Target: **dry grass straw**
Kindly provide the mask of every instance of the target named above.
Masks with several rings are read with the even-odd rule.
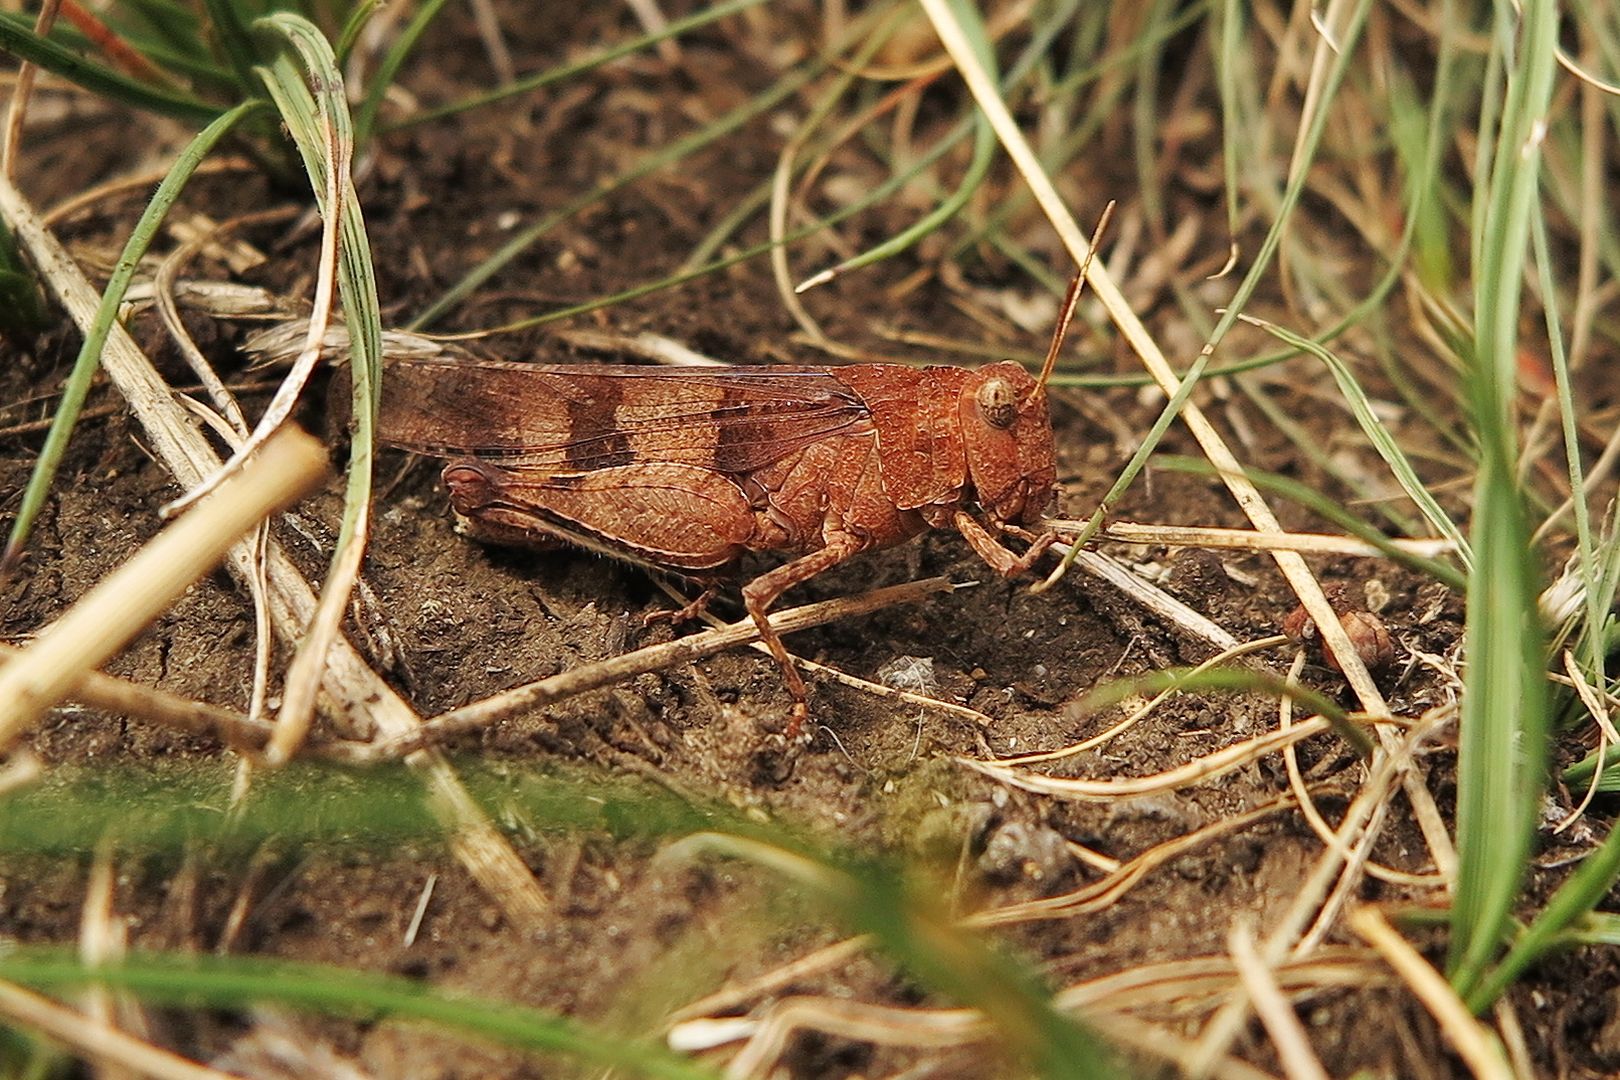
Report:
[[[728,1063],[723,1075],[729,1080],[759,1080],[772,1075],[795,1035],[808,1031],[881,1046],[941,1050],[968,1048],[993,1036],[996,1029],[989,1019],[975,1009],[918,1009],[879,1005],[821,996],[794,996],[773,1003],[758,1020],[708,1022],[715,1035],[738,1038],[748,1033],[743,1047]],[[1112,1011],[1098,1010],[1084,1016],[1085,1021],[1113,1041],[1155,1059],[1178,1065],[1191,1046],[1162,1027]],[[1212,1074],[1225,1080],[1271,1080],[1266,1073],[1234,1058],[1219,1062]]]
[[[969,1047],[995,1034],[987,1019],[975,1009],[879,1006],[812,994],[784,996],[753,1016],[719,1016],[831,971],[854,957],[868,940],[856,937],[816,951],[763,977],[704,998],[674,1013],[668,1035],[669,1044],[691,1051],[712,1050],[736,1042],[744,1045],[728,1064],[726,1076],[767,1076],[796,1032],[815,1031],[880,1045],[942,1051]],[[1162,1022],[1165,1017],[1197,1017],[1216,1005],[1247,975],[1246,963],[1229,956],[1202,956],[1150,964],[1072,984],[1057,992],[1053,1003],[1119,1043],[1184,1068],[1193,1058],[1194,1045],[1174,1035]],[[1333,990],[1365,990],[1391,981],[1366,950],[1329,946],[1310,959],[1287,959],[1271,971],[1267,980],[1286,1010],[1289,1001]],[[1234,1058],[1218,1061],[1212,1075],[1251,1078],[1269,1075]]]
[[[80,920],[79,957],[86,965],[97,966],[115,964],[122,960],[127,950],[127,931],[125,923],[115,915],[113,903],[115,874],[111,843],[103,841],[95,851]],[[121,1028],[140,1038],[148,1038],[144,1016],[136,1005],[131,1008],[131,1022],[118,1023],[116,1014],[122,999],[106,986],[90,985],[81,990],[82,1011],[93,1023]],[[98,1071],[97,1080],[131,1080],[134,1074],[122,1067],[108,1064]]]
[[[1299,888],[1293,902],[1260,944],[1261,957],[1273,967],[1288,957],[1306,958],[1322,941],[1359,878],[1372,843],[1378,836],[1391,804],[1390,796],[1398,774],[1404,770],[1410,757],[1441,725],[1455,717],[1451,711],[1441,711],[1408,732],[1393,753],[1380,751],[1370,764],[1369,775],[1333,833],[1337,841],[1325,850]],[[1243,1027],[1250,1004],[1246,993],[1238,988],[1206,1024],[1191,1063],[1194,1075],[1206,1073],[1226,1052]]]
[[[66,699],[119,715],[136,718],[190,734],[208,735],[239,751],[258,751],[270,737],[271,725],[262,721],[254,722],[236,711],[185,697],[91,670],[80,670],[64,693]],[[0,669],[23,653],[23,649],[0,643]]]
[[[1328,1080],[1328,1075],[1313,1051],[1303,1027],[1277,982],[1272,967],[1262,959],[1256,945],[1252,923],[1246,919],[1233,922],[1228,938],[1229,950],[1237,973],[1278,1053],[1286,1076],[1291,1080]]]
[[[993,763],[1005,767],[1018,767],[1060,760],[1080,754],[1104,745],[1143,720],[1167,700],[1183,691],[1180,687],[1172,686],[1162,690],[1151,699],[1102,732],[1073,744],[1051,750],[1033,752],[995,759]],[[1289,639],[1280,634],[1235,646],[1211,657],[1188,671],[1187,680],[1194,680],[1203,672],[1214,669],[1231,660],[1286,644]]]
[[[425,777],[436,812],[456,830],[451,847],[473,877],[518,926],[538,926],[548,918],[548,900],[524,862],[478,808],[443,757],[428,753],[411,760]],[[220,461],[125,329],[115,323],[109,336],[102,364],[146,431],[151,449],[185,488],[194,485],[218,469]],[[89,325],[99,302],[95,291],[19,190],[0,176],[0,209],[46,283],[81,329]],[[399,695],[375,673],[347,640],[340,637],[328,655],[322,686],[339,708],[357,722],[371,721],[385,737],[413,730],[421,721]],[[282,548],[272,539],[266,548],[266,573],[273,620],[283,640],[297,640],[315,610],[314,591]],[[252,554],[244,544],[231,549],[226,567],[242,582],[253,573]]]
[[[920,0],[971,92],[1076,264],[1084,266],[1089,249],[1079,228],[1010,113],[945,0]],[[1307,612],[1320,628],[1325,647],[1335,657],[1367,715],[1375,719],[1391,716],[1388,705],[1344,630],[1320,586],[1299,552],[1277,549],[1272,556]],[[1194,402],[1187,400],[1180,415],[1258,533],[1280,534],[1280,524],[1213,425]],[[1093,260],[1085,275],[1114,323],[1166,395],[1173,397],[1182,387],[1179,379],[1100,261]],[[1420,776],[1403,774],[1401,782],[1436,865],[1447,875],[1455,872],[1456,852],[1443,820]],[[1333,44],[1320,38],[1314,51],[1311,94],[1307,98],[1305,113],[1309,116]],[[1382,756],[1396,753],[1394,734],[1379,728]],[[1338,9],[1328,14],[1326,25],[1337,25],[1344,13]],[[1309,125],[1301,123],[1301,138]]]
[[[1130,598],[1156,617],[1192,638],[1203,642],[1219,651],[1226,652],[1240,648],[1242,644],[1230,632],[1199,612],[1133,573],[1104,553],[1082,549],[1074,553],[1074,564],[1093,577],[1111,586]],[[1058,543],[1052,545],[1053,551],[1061,555],[1068,555],[1070,545]]]
[[[1312,533],[1272,533],[1217,527],[1176,526],[1116,521],[1103,526],[1099,535],[1106,539],[1129,543],[1231,550],[1264,551],[1282,550],[1314,554],[1332,554],[1381,559],[1384,553],[1374,545],[1352,537]],[[1419,539],[1393,538],[1390,543],[1404,552],[1431,558],[1453,553],[1456,545],[1444,539]],[[1047,524],[1055,530],[1081,530],[1087,523],[1079,521],[1050,520]]]
[[[169,174],[172,168],[166,166],[139,171],[111,179],[78,192],[40,214],[40,222],[46,228],[54,228],[67,220],[103,203],[120,197],[138,195],[144,197]],[[224,156],[207,160],[199,164],[193,172],[194,177],[239,173],[257,172],[259,166],[249,158],[237,156]]]
[[[0,140],[0,172],[9,178],[14,175],[17,152],[20,145],[30,97],[38,72],[37,65],[24,60],[19,66],[7,109],[5,127]],[[60,6],[60,0],[43,0],[34,25],[35,32],[42,36],[49,34]]]
[[[158,535],[45,629],[27,649],[0,671],[0,749],[4,749],[64,695],[83,673],[94,669],[112,657],[188,587],[213,569],[245,532],[315,488],[327,473],[326,454],[318,442],[304,433],[290,429],[264,445],[232,481]]]
[[[125,1068],[153,1080],[234,1080],[228,1074],[203,1066],[127,1034],[109,1025],[89,1018],[48,998],[6,981],[0,981],[0,1015],[20,1027],[40,1032],[72,1049],[76,1055],[93,1061]]]
[[[1352,912],[1347,921],[1351,929],[1377,951],[1430,1012],[1475,1077],[1485,1080],[1514,1080],[1515,1075],[1498,1040],[1484,1025],[1475,1019],[1442,974],[1430,965],[1388,922],[1376,908],[1362,907]]]
[[[758,640],[758,629],[749,619],[730,625],[646,647],[517,687],[443,714],[414,731],[376,745],[374,752],[380,758],[399,756],[451,736],[483,728],[563,698],[598,689],[641,674],[662,670]],[[781,633],[788,633],[954,589],[954,585],[946,578],[932,578],[781,611],[768,616],[771,625]]]
[[[1191,832],[1159,844],[1118,865],[1099,879],[1071,892],[992,908],[966,917],[964,923],[976,927],[1000,926],[1092,914],[1106,910],[1134,889],[1154,871],[1222,837],[1234,834],[1269,817],[1291,810],[1295,806],[1291,796],[1285,796],[1245,812],[1226,816]]]
[[[1008,767],[1000,763],[969,758],[958,758],[962,763],[1003,783],[1024,790],[1071,800],[1105,802],[1154,795],[1218,777],[1305,739],[1334,730],[1333,722],[1321,717],[1315,717],[1300,724],[1242,741],[1195,759],[1183,765],[1148,776],[1101,780],[1059,778]]]

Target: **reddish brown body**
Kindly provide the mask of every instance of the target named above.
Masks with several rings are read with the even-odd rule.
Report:
[[[384,442],[452,460],[443,471],[456,512],[484,539],[510,543],[567,542],[637,563],[698,573],[723,567],[746,551],[782,552],[794,558],[743,586],[744,598],[803,712],[804,686],[764,613],[784,590],[862,551],[895,545],[930,528],[954,528],[999,572],[1010,576],[1027,568],[1052,539],[1045,535],[1020,557],[997,542],[1002,527],[1035,524],[1052,499],[1055,483],[1053,444],[1044,388],[1016,364],[1005,362],[978,369],[861,365],[840,368],[668,369],[620,366],[561,367],[455,360],[400,360],[387,368],[379,429]]]

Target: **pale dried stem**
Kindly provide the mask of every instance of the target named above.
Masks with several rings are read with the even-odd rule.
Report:
[[[1150,1023],[1116,1013],[1095,1018],[1099,1031],[1109,1040],[1130,1047],[1139,1053],[1170,1062],[1182,1074],[1187,1073],[1187,1063],[1196,1049],[1195,1044],[1163,1025]],[[1272,1075],[1235,1057],[1226,1057],[1212,1065],[1211,1074],[1217,1080],[1274,1080]]]
[[[0,770],[0,798],[31,785],[44,777],[45,770],[43,761],[31,751],[21,750],[11,755]]]
[[[232,482],[149,542],[37,636],[34,642],[0,672],[0,750],[10,745],[18,735],[61,699],[78,678],[113,656],[188,587],[212,570],[248,529],[315,488],[327,473],[325,449],[304,433],[290,429],[265,445]]]
[[[1321,634],[1324,642],[1362,703],[1364,710],[1375,718],[1388,715],[1388,709],[1359,656],[1300,555],[1292,553],[1301,578],[1297,581],[1280,553],[1275,557]],[[1318,36],[1312,59],[1312,67],[1290,167],[1290,178],[1309,165],[1303,151],[1314,111],[1328,106],[1322,95],[1337,46],[1331,30],[1345,26],[1352,6],[1348,0],[1331,0],[1324,13],[1311,12]],[[1457,865],[1456,851],[1439,810],[1421,777],[1409,771],[1401,774],[1401,784],[1438,872],[1449,880],[1455,877]],[[1377,734],[1386,752],[1396,754],[1397,735],[1380,727]],[[1261,531],[1277,531],[1274,518],[1268,527],[1250,516]],[[1227,467],[1211,456],[1212,463],[1222,470]],[[1300,589],[1308,581],[1308,591]]]
[[[1431,1014],[1474,1075],[1482,1080],[1514,1080],[1514,1074],[1499,1042],[1491,1031],[1472,1016],[1466,1006],[1447,982],[1388,922],[1376,908],[1362,907],[1352,912],[1347,919],[1350,928],[1378,952]]]
[[[1322,816],[1310,795],[1299,766],[1296,748],[1289,745],[1283,753],[1290,786],[1310,827],[1324,845],[1332,849],[1341,842],[1332,827]],[[1421,888],[1445,887],[1447,879],[1442,875],[1418,875],[1396,870],[1376,863],[1368,862],[1365,869],[1371,876],[1389,883]],[[1279,700],[1279,730],[1288,731],[1292,727],[1293,699],[1283,694]],[[1290,686],[1296,684],[1306,660],[1304,650],[1297,650],[1286,679]],[[1353,857],[1349,849],[1342,849],[1337,853],[1348,861]]]
[[[114,964],[122,959],[126,951],[127,937],[123,924],[117,921],[113,908],[114,882],[112,845],[104,838],[97,846],[92,860],[90,877],[80,919],[79,958],[86,965],[92,967]],[[93,1023],[104,1026],[117,1027],[115,1020],[115,999],[107,986],[92,984],[82,991],[82,1010]],[[108,1062],[97,1062],[96,1080],[131,1080],[132,1074],[123,1066]],[[143,1029],[131,1033],[139,1038],[148,1035]]]
[[[446,761],[439,755],[426,753],[409,761],[422,772],[442,818],[458,831],[452,848],[474,878],[518,927],[541,926],[549,916],[546,897],[521,859],[471,799]],[[150,447],[183,486],[193,485],[219,467],[219,460],[123,327],[115,322],[101,362],[145,429]],[[100,298],[16,188],[0,177],[0,208],[37,268],[82,332],[92,323]],[[342,637],[328,658],[325,686],[335,703],[357,721],[370,720],[386,738],[413,729],[421,722],[406,703],[366,663]],[[315,594],[280,545],[272,541],[267,548],[267,573],[273,618],[280,636],[295,641],[315,607]],[[252,573],[252,554],[240,544],[231,551],[228,567],[240,582]]]
[[[1104,554],[1082,549],[1075,557],[1075,565],[1094,577],[1111,585],[1145,608],[1156,617],[1223,652],[1239,648],[1241,644],[1234,635],[1205,616],[1123,567],[1115,560]],[[1059,543],[1051,547],[1056,553],[1067,555],[1069,546]]]
[[[236,217],[196,235],[178,246],[163,262],[153,280],[153,300],[168,331],[216,409],[228,423],[233,437],[227,443],[235,449],[249,436],[249,428],[236,398],[220,379],[187,330],[179,312],[174,289],[181,269],[193,256],[237,229],[258,223],[286,219],[297,208],[283,207]],[[256,721],[263,716],[268,689],[272,645],[265,557],[265,545],[269,538],[268,521],[256,528],[250,541],[253,571],[246,579],[254,611],[254,660],[248,717]]]
[[[66,219],[108,199],[127,193],[147,194],[170,173],[171,168],[163,167],[119,177],[79,192],[43,213],[39,223],[46,228],[52,228]],[[250,159],[243,157],[224,157],[207,160],[199,164],[192,175],[196,177],[232,172],[255,172],[259,169]]]
[[[0,172],[8,178],[14,177],[15,164],[30,98],[37,74],[37,66],[24,60],[19,67],[7,110],[3,141],[0,145]],[[34,32],[41,37],[47,36],[54,24],[61,0],[44,0],[34,22]]]
[[[789,652],[790,657],[795,666],[861,692],[878,697],[883,697],[961,719],[979,727],[992,727],[995,720],[986,714],[962,705],[899,689],[865,679],[825,664],[805,659]],[[757,640],[750,647],[766,655],[770,655],[769,648]]]
[[[79,1057],[117,1064],[154,1080],[235,1080],[227,1074],[198,1064],[135,1038],[105,1024],[97,1023],[70,1009],[13,983],[0,980],[0,1013],[22,1027],[43,1033],[66,1046]]]
[[[794,161],[813,130],[806,123],[801,123],[779,152],[776,169],[773,174],[768,220],[769,238],[772,242],[770,257],[773,276],[781,302],[813,345],[827,340],[826,334],[804,306],[795,287],[788,261],[787,246],[784,242],[788,226],[788,215],[791,208],[790,192]]]
[[[1605,483],[1620,459],[1620,425],[1617,425],[1594,463],[1584,476],[1585,489],[1588,497]],[[1539,545],[1543,540],[1573,508],[1575,495],[1573,493],[1557,506],[1536,529],[1530,541],[1534,545]]]
[[[514,62],[492,0],[473,0],[471,7],[479,34],[498,86],[509,86],[516,78]],[[659,55],[664,55],[662,48]]]
[[[1237,973],[1229,955],[1201,956],[1142,965],[1069,986],[1054,995],[1054,1006],[1067,1011],[1102,1006],[1123,1010],[1179,1004],[1192,1008],[1204,1008],[1232,992]],[[1309,959],[1291,958],[1273,967],[1274,977],[1285,994],[1300,994],[1327,989],[1365,989],[1379,986],[1390,980],[1363,948],[1327,947]]]
[[[1083,741],[1053,750],[1037,752],[995,759],[995,764],[1006,766],[1021,766],[1059,760],[1086,752],[1110,741],[1144,719],[1166,700],[1176,694],[1186,692],[1183,688],[1173,686],[1162,690],[1149,701],[1106,730]],[[1286,636],[1278,635],[1241,644],[1211,657],[1190,670],[1186,680],[1193,681],[1200,674],[1240,657],[1286,644],[1289,640]]]
[[[374,743],[366,757],[383,761],[415,752],[453,736],[478,730],[552,703],[640,675],[663,670],[758,640],[758,628],[750,618],[721,628],[646,647],[513,688],[440,715],[409,732]],[[768,621],[780,633],[785,634],[954,589],[950,580],[938,577],[876,590],[856,596],[815,603],[771,614]]]
[[[268,740],[272,726],[262,721],[252,721],[238,712],[204,702],[185,698],[91,670],[78,672],[64,696],[68,699],[118,715],[134,717],[187,733],[210,736],[238,751],[257,751]],[[0,644],[0,668],[24,651],[14,646]]]
[[[1273,967],[1292,953],[1297,959],[1305,956],[1296,947],[1329,896],[1337,879],[1341,884],[1348,861],[1345,854],[1375,841],[1387,812],[1389,792],[1410,753],[1449,717],[1443,710],[1436,710],[1425,723],[1414,729],[1393,753],[1379,746],[1369,764],[1369,778],[1352,801],[1335,833],[1338,842],[1325,850],[1300,886],[1293,902],[1262,943],[1260,954]],[[1206,1075],[1213,1063],[1222,1059],[1245,1023],[1249,1006],[1247,995],[1238,990],[1207,1023],[1198,1040],[1199,1052],[1192,1061],[1191,1075]]]
[[[1581,670],[1571,650],[1565,649],[1563,657],[1569,685],[1573,686],[1599,730],[1600,738],[1596,753],[1597,768],[1581,801],[1553,830],[1554,835],[1561,834],[1583,815],[1598,792],[1603,775],[1607,749],[1612,745],[1620,744],[1620,733],[1616,732],[1611,720],[1607,701],[1592,685]]]
[[[558,340],[583,349],[615,354],[636,356],[657,363],[675,367],[726,367],[727,363],[698,352],[687,345],[661,334],[646,331],[634,334],[624,334],[585,329],[564,329],[554,335]]]
[[[727,1077],[767,1076],[797,1031],[811,1030],[878,1045],[938,1050],[969,1046],[993,1036],[995,1029],[982,1012],[966,1008],[916,1008],[871,1004],[824,996],[798,995],[777,1001],[758,1020],[742,1017],[686,1020],[671,1033],[671,1041],[693,1049],[709,1049],[744,1039],[747,1043],[727,1067]],[[1195,1050],[1191,1043],[1128,1014],[1132,1009],[1191,1006],[1226,993],[1245,972],[1228,957],[1198,957],[1135,968],[1068,987],[1054,997],[1055,1006],[1074,1015],[1109,1039],[1184,1066]],[[1319,961],[1288,961],[1266,978],[1286,1011],[1285,994],[1308,994],[1328,989],[1363,989],[1381,982],[1379,970],[1358,951],[1339,949]],[[1269,1076],[1240,1061],[1228,1059],[1216,1064],[1213,1075],[1249,1078]],[[1315,1071],[1292,1071],[1289,1076],[1323,1076],[1319,1064]]]
[[[287,206],[238,216],[198,233],[178,246],[162,262],[153,280],[153,299],[163,323],[215,408],[226,418],[240,440],[249,435],[248,425],[234,396],[218,376],[185,327],[175,296],[175,287],[184,266],[200,252],[240,228],[287,219],[296,213],[297,207]]]
[[[1598,291],[1604,208],[1609,206],[1605,163],[1608,126],[1604,121],[1608,102],[1602,89],[1588,82],[1581,87],[1581,212],[1576,214],[1579,236],[1579,252],[1576,292],[1571,319],[1568,365],[1573,372],[1582,368],[1589,353],[1595,320],[1599,310]],[[1589,37],[1582,41],[1588,61],[1597,61],[1597,41]]]
[[[806,1029],[876,1045],[925,1049],[952,1049],[973,1045],[995,1035],[995,1027],[982,1013],[971,1009],[913,1009],[856,1002],[838,998],[801,996],[785,999],[773,1005],[754,1029],[743,1049],[729,1063],[724,1075],[730,1080],[751,1080],[771,1075],[794,1035]],[[1190,1044],[1157,1026],[1108,1009],[1081,1018],[1106,1037],[1161,1060],[1177,1062],[1191,1050]],[[1214,1075],[1233,1080],[1269,1080],[1269,1075],[1235,1059],[1219,1063]],[[735,1030],[741,1031],[748,1024],[738,1024]]]
[[[1290,795],[1245,812],[1222,818],[1192,832],[1157,845],[1140,853],[1100,879],[1082,888],[1068,893],[1017,903],[972,914],[963,919],[964,926],[987,927],[1072,917],[1099,912],[1113,905],[1155,870],[1221,837],[1230,835],[1268,817],[1291,809],[1296,804]]]
[[[788,655],[795,666],[864,693],[887,698],[956,717],[981,728],[994,726],[994,719],[978,710],[867,680],[831,666],[803,658],[789,651]],[[660,579],[658,584],[666,594],[684,605],[687,599],[668,582]],[[700,617],[712,628],[722,628],[727,624],[706,610]],[[755,641],[750,646],[765,655],[770,655],[770,650],[763,642]]]
[[[724,1075],[730,1080],[753,1080],[769,1075],[792,1039],[800,1030],[813,1030],[847,1039],[879,1045],[918,1048],[951,1048],[979,1042],[993,1035],[996,1029],[983,1014],[974,1009],[918,1010],[823,997],[789,997],[775,1003],[768,1009],[742,1050],[728,1064]]]
[[[516,688],[442,715],[404,736],[375,743],[325,742],[311,748],[313,755],[359,764],[399,758],[433,745],[451,735],[495,723],[528,710],[605,687],[628,678],[702,658],[728,648],[757,641],[757,626],[746,620],[711,631],[644,648]],[[93,671],[80,674],[65,696],[96,708],[153,722],[188,733],[208,735],[245,754],[259,753],[269,744],[275,726],[226,708],[181,697]],[[948,579],[936,578],[772,613],[770,621],[781,633],[790,633],[952,589]],[[991,718],[967,708],[874,684],[816,664],[813,669],[844,679],[864,690],[887,694],[912,703],[962,716],[977,725],[991,724]],[[0,643],[0,667],[23,650]]]
[[[320,358],[325,330],[332,317],[337,279],[342,210],[349,171],[348,147],[340,146],[332,126],[323,115],[323,132],[327,139],[326,197],[314,295],[305,344],[255,428],[222,465],[161,510],[164,517],[178,513],[209,493],[242,465],[246,458],[287,420]]]
[[[642,28],[648,35],[664,31],[668,25],[668,21],[655,0],[626,0],[627,6],[631,9]],[[673,37],[666,36],[658,42],[657,51],[661,60],[670,65],[676,66],[682,63],[683,55],[678,43]]]
[[[361,569],[369,528],[369,514],[362,510],[346,546],[329,572],[307,630],[287,671],[282,706],[270,744],[266,748],[266,761],[273,766],[284,765],[293,757],[306,738],[314,717],[317,694],[322,685],[324,671],[333,646],[339,636],[341,622]]]
[[[872,942],[871,936],[863,935],[845,939],[823,947],[746,982],[726,986],[675,1011],[669,1018],[671,1028],[683,1022],[737,1009],[750,1001],[777,993],[787,986],[805,981],[850,961]]]
[[[1522,1026],[1513,1005],[1511,997],[1505,995],[1498,999],[1493,1009],[1499,1033],[1516,1080],[1532,1080],[1537,1074]]]
[[[1140,797],[1178,788],[1220,776],[1287,746],[1333,729],[1333,723],[1323,717],[1315,717],[1285,731],[1273,731],[1229,746],[1172,769],[1148,776],[1103,780],[1071,779],[1046,776],[1005,767],[1000,763],[959,756],[956,760],[1005,784],[1025,790],[1078,801],[1110,801]]]
[[[1227,941],[1235,968],[1257,1014],[1270,1037],[1289,1080],[1328,1080],[1328,1075],[1311,1047],[1302,1025],[1276,982],[1274,970],[1261,958],[1255,943],[1252,924],[1247,921],[1233,923]]]
[[[1371,544],[1353,537],[1310,533],[1266,533],[1249,530],[1209,527],[1172,526],[1118,521],[1104,526],[1099,535],[1105,539],[1140,544],[1262,551],[1285,550],[1315,554],[1336,554],[1383,559],[1387,553]],[[1393,547],[1411,554],[1430,558],[1439,557],[1456,551],[1451,541],[1439,538],[1421,539],[1394,538],[1390,542]],[[1082,521],[1050,519],[1044,525],[1062,533],[1065,529],[1077,532],[1087,524]]]

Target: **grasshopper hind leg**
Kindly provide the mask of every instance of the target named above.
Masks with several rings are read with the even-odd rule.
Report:
[[[743,586],[742,593],[746,608],[759,630],[761,639],[779,665],[787,688],[795,700],[785,736],[791,741],[800,738],[808,720],[808,690],[780,636],[769,622],[767,611],[783,592],[833,567],[858,553],[864,547],[858,538],[847,534],[835,534],[827,537],[825,546],[757,577]]]

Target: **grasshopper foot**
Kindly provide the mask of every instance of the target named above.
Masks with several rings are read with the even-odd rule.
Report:
[[[718,587],[708,587],[694,599],[681,608],[674,610],[666,610],[662,609],[649,612],[642,616],[642,627],[645,629],[666,621],[675,627],[702,616],[719,591]]]

